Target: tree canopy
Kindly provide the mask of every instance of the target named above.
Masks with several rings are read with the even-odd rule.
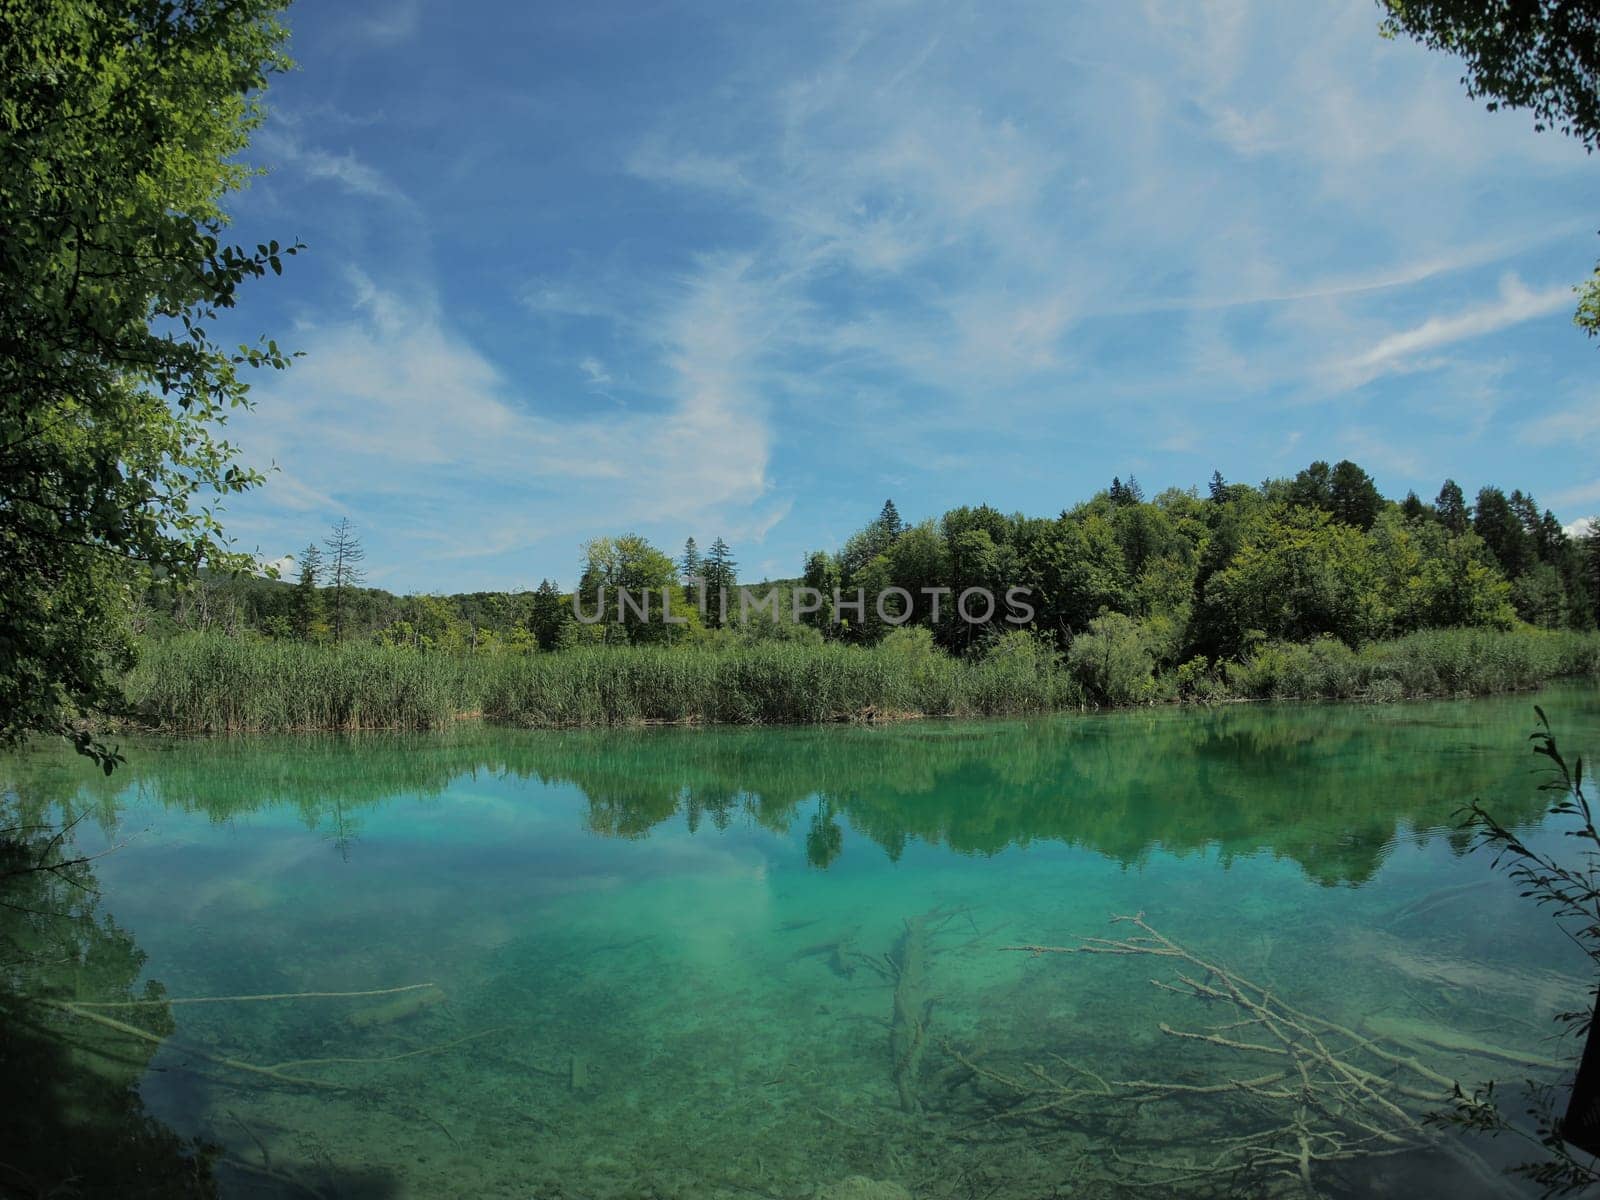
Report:
[[[1535,130],[1553,129],[1578,139],[1590,153],[1600,146],[1600,5],[1593,0],[1379,0],[1386,12],[1382,28],[1387,37],[1404,33],[1431,48],[1458,56],[1467,68],[1462,80],[1470,97],[1484,100],[1490,112],[1505,107],[1532,112]],[[1575,321],[1592,336],[1600,335],[1600,268],[1597,264],[1594,275],[1577,289],[1580,297]]]
[[[718,537],[697,565],[710,587],[702,615],[700,586],[684,586],[679,563],[639,535],[596,539],[584,549],[576,598],[547,579],[534,591],[405,597],[355,585],[337,593],[325,557],[313,584],[211,576],[192,598],[153,588],[140,619],[153,634],[175,627],[256,630],[268,636],[326,640],[335,599],[344,604],[344,637],[441,650],[530,653],[584,645],[825,638],[864,645],[911,633],[950,652],[988,656],[1025,637],[1039,654],[1069,653],[1080,639],[1081,675],[1101,671],[1137,693],[1147,659],[1157,672],[1205,672],[1220,662],[1251,660],[1270,642],[1337,642],[1352,647],[1441,627],[1505,628],[1518,623],[1591,630],[1600,620],[1600,531],[1570,535],[1523,489],[1480,488],[1472,505],[1456,482],[1445,480],[1434,503],[1388,500],[1361,466],[1345,460],[1253,486],[1213,478],[1208,491],[1170,489],[1140,500],[1128,478],[1052,517],[1007,514],[989,505],[960,506],[889,532],[880,510],[836,552],[809,553],[797,579],[752,584],[756,601],[774,589],[777,611],[741,603],[733,549]],[[999,603],[993,616],[975,623],[961,618],[957,601],[968,588],[988,589]],[[1007,621],[1006,590],[1026,587],[1031,614],[1022,627]],[[648,597],[649,615],[618,604],[622,587],[641,611]],[[727,621],[714,586],[727,580]],[[793,588],[814,589],[801,604]],[[673,622],[663,619],[666,592]]]
[[[229,411],[247,402],[241,367],[287,365],[275,342],[226,348],[210,329],[247,280],[275,272],[298,247],[266,242],[252,249],[225,245],[222,199],[252,174],[238,159],[261,115],[256,99],[271,73],[287,67],[278,0],[75,0],[3,0],[0,11],[0,314],[0,743],[43,729],[72,734],[75,713],[113,703],[115,670],[131,655],[125,613],[129,591],[143,572],[181,583],[193,579],[202,564],[225,569],[245,564],[221,535],[216,498],[251,487],[260,477],[239,465],[219,429]],[[81,748],[112,761],[84,735],[74,734]]]

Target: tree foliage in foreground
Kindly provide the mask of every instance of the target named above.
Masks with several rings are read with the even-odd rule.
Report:
[[[1593,0],[1380,0],[1387,13],[1382,27],[1386,37],[1405,33],[1431,48],[1462,58],[1467,72],[1462,81],[1470,97],[1486,100],[1490,112],[1505,107],[1531,111],[1536,130],[1553,129],[1578,139],[1590,153],[1600,146],[1600,4]],[[1592,336],[1600,335],[1600,268],[1598,264],[1593,276],[1580,287],[1576,322]]]
[[[193,579],[201,564],[227,569],[244,564],[221,537],[215,498],[251,487],[259,477],[239,465],[218,427],[247,397],[240,367],[287,365],[275,343],[229,348],[216,341],[210,327],[249,279],[282,270],[282,257],[298,248],[271,243],[244,249],[223,244],[223,196],[245,183],[251,171],[236,160],[261,116],[255,99],[270,74],[287,66],[278,0],[0,0],[0,742],[13,742],[31,730],[71,733],[74,714],[115,703],[117,671],[131,655],[124,611],[130,587],[151,571],[177,583]],[[79,747],[112,760],[81,734]]]

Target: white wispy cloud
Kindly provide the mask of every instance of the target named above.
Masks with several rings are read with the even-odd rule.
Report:
[[[1503,278],[1497,299],[1443,316],[1431,316],[1413,327],[1385,336],[1366,351],[1334,365],[1334,371],[1348,386],[1356,386],[1386,373],[1418,369],[1437,364],[1436,352],[1465,340],[1479,338],[1570,307],[1573,303],[1570,284],[1536,290],[1528,288],[1512,274]]]
[[[1522,425],[1520,431],[1521,440],[1534,445],[1562,445],[1590,441],[1600,436],[1600,402],[1591,400],[1538,417]]]
[[[387,291],[362,274],[351,273],[357,318],[305,331],[298,343],[305,355],[284,378],[259,386],[257,407],[236,422],[233,434],[251,461],[292,464],[293,495],[279,497],[270,478],[259,499],[300,511],[315,496],[331,515],[402,496],[415,519],[407,533],[430,546],[423,557],[468,558],[503,552],[553,534],[686,521],[729,505],[743,507],[766,494],[770,435],[749,374],[763,331],[749,326],[740,269],[737,263],[701,279],[667,330],[671,348],[667,403],[649,411],[555,418],[542,396],[512,381],[435,309]]]
[[[264,130],[286,179],[320,204],[340,204],[348,259],[369,264],[342,297],[308,312],[299,346],[309,356],[264,391],[252,452],[286,468],[268,487],[286,521],[317,512],[400,506],[413,515],[422,557],[474,555],[630,526],[686,525],[751,541],[802,537],[788,518],[796,490],[875,491],[889,479],[963,498],[1031,472],[1051,490],[1046,505],[1082,492],[1106,454],[1136,445],[1140,476],[1225,443],[1243,470],[1337,447],[1398,477],[1436,472],[1444,457],[1478,446],[1509,410],[1504,396],[1531,379],[1511,345],[1534,321],[1563,321],[1571,303],[1560,256],[1576,246],[1574,273],[1587,269],[1588,206],[1548,182],[1572,180],[1583,158],[1559,137],[1533,138],[1516,115],[1488,115],[1462,95],[1454,65],[1406,42],[1383,42],[1362,3],[1205,2],[793,6],[727,25],[692,81],[648,91],[649,103],[580,105],[589,81],[561,80],[559,138],[537,119],[514,133],[537,153],[553,145],[583,182],[553,171],[538,194],[483,195],[488,220],[507,223],[497,297],[431,251],[469,222],[478,194],[514,177],[504,145],[485,135],[427,176],[347,121]],[[1545,413],[1522,430],[1529,445],[1594,436],[1582,407]],[[406,3],[371,25],[367,44],[413,39],[427,13]],[[495,81],[519,115],[550,105],[541,81]],[[515,251],[527,207],[530,227],[554,239],[520,262]],[[1485,182],[1510,176],[1538,182],[1512,203]],[[461,239],[480,272],[481,228]]]
[[[312,149],[292,153],[290,157],[309,178],[333,181],[352,194],[382,199],[410,206],[410,199],[380,171],[359,159],[352,153],[335,154],[321,149]]]
[[[417,33],[420,26],[423,6],[421,0],[383,0],[364,14],[354,16],[351,21],[351,28],[355,36],[378,47],[391,47],[409,39]]]
[[[593,355],[589,355],[580,359],[578,366],[586,378],[586,382],[592,387],[601,388],[613,382],[613,378],[603,362]]]
[[[1600,479],[1560,490],[1548,498],[1554,508],[1568,509],[1579,508],[1600,501]]]
[[[1240,396],[1288,387],[1322,401],[1389,374],[1447,365],[1455,348],[1570,304],[1563,287],[1534,289],[1509,276],[1494,301],[1375,334],[1368,303],[1451,273],[1476,269],[1585,226],[1575,219],[1484,232],[1468,204],[1442,211],[1437,197],[1492,159],[1528,158],[1518,129],[1487,125],[1440,68],[1415,72],[1428,57],[1376,38],[1368,14],[1341,7],[1318,15],[1314,39],[1298,28],[1306,13],[1240,0],[1176,15],[1164,6],[1086,6],[1069,13],[1028,5],[985,23],[987,58],[976,80],[963,36],[977,10],[961,3],[916,12],[880,5],[843,14],[829,53],[814,61],[770,62],[772,85],[751,90],[734,119],[692,104],[676,111],[626,156],[628,170],[658,186],[705,194],[764,221],[765,236],[746,247],[756,270],[788,281],[801,295],[828,294],[790,339],[806,347],[805,370],[885,371],[940,396],[939,418],[955,426],[975,419],[1027,421],[1028,409],[1103,403],[1087,364],[1103,352],[1113,319],[1172,313],[1162,350],[1126,365],[1116,386],[1150,395],[1231,389]],[[1559,147],[1532,152],[1545,165],[1571,154]],[[1431,183],[1426,202],[1405,194],[1421,178]],[[1218,162],[1218,152],[1240,156],[1238,171]],[[1088,44],[1118,51],[1084,59]],[[1260,309],[1243,324],[1228,310]]]

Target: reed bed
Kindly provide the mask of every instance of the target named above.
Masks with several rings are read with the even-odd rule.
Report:
[[[903,716],[980,716],[1021,715],[1077,705],[1078,693],[1070,678],[1052,663],[958,660],[941,654],[907,655],[885,648],[778,644],[732,649],[586,649],[495,662],[486,679],[482,708],[487,719],[506,724],[539,727],[670,722],[768,724],[887,719]]]
[[[189,634],[144,644],[138,662],[126,681],[125,692],[136,717],[155,725],[199,732],[259,732],[305,730],[426,729],[441,727],[476,708],[482,661],[465,656],[422,654],[410,649],[361,644],[318,646],[292,642],[237,639],[215,634]]]
[[[546,728],[666,723],[757,725],[885,720],[916,716],[1016,716],[1089,706],[1089,692],[1067,659],[1046,653],[993,654],[982,659],[959,659],[931,650],[780,642],[739,646],[580,648],[553,654],[455,655],[362,644],[325,646],[192,634],[148,643],[125,685],[131,709],[141,722],[172,729],[207,732],[437,728],[476,715],[499,724]],[[1411,697],[1474,695],[1529,689],[1555,677],[1600,676],[1600,634],[1524,630],[1436,630],[1353,650],[1333,640],[1301,644],[1270,643],[1218,674],[1205,699],[1334,699],[1384,701]],[[1175,674],[1157,676],[1149,694],[1172,700],[1179,694]]]

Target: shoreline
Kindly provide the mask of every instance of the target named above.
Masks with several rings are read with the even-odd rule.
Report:
[[[1405,704],[1475,700],[1537,692],[1547,686],[1592,681],[1600,687],[1600,674],[1576,671],[1509,686],[1478,690],[1424,691],[1395,696],[1334,695],[1221,696],[1204,699],[1177,697],[1116,704],[1082,704],[998,712],[970,711],[863,710],[807,719],[767,720],[709,720],[699,713],[672,718],[642,717],[595,721],[537,722],[497,719],[479,710],[461,711],[439,722],[412,722],[279,725],[268,728],[245,725],[185,725],[159,721],[117,718],[80,722],[80,726],[100,736],[141,736],[185,738],[383,734],[423,734],[475,728],[537,732],[674,729],[761,729],[845,727],[868,728],[893,726],[916,722],[993,722],[1154,711],[1210,711],[1233,706],[1276,705],[1295,706],[1318,705],[1379,708]]]

